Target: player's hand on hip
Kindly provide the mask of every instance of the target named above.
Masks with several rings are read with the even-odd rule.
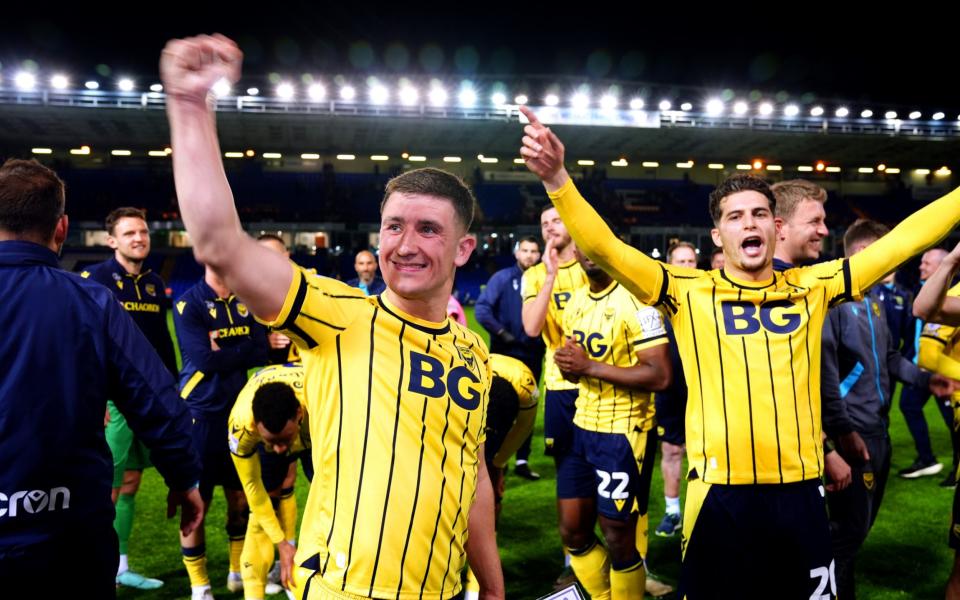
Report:
[[[161,53],[160,73],[165,92],[169,99],[192,101],[205,103],[208,93],[217,81],[224,79],[233,84],[239,80],[243,55],[235,42],[220,34],[213,34],[173,40],[169,41]]]
[[[860,435],[855,430],[851,432],[837,436],[839,444],[840,451],[845,461],[852,463],[860,461],[865,463],[870,460],[870,456],[868,448]]]
[[[825,487],[829,492],[837,492],[849,486],[852,481],[852,470],[836,450],[825,455],[825,471],[828,478],[829,482]]]

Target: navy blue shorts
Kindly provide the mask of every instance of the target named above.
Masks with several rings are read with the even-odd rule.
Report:
[[[635,513],[642,515],[647,512],[657,439],[653,433],[636,431],[626,434],[605,433],[589,431],[575,426],[573,447],[571,451],[557,461],[557,498],[596,498],[598,513],[610,519],[627,520]]]
[[[299,459],[302,463],[305,476],[310,481],[313,475],[311,454],[309,449],[293,454],[287,454],[279,455],[275,453],[265,451],[263,445],[259,443],[257,450],[261,465],[261,476],[265,489],[269,492],[279,489],[286,477],[290,464],[295,462]]]
[[[683,533],[683,557],[679,595],[690,600],[725,598],[831,599],[836,597],[836,581],[824,490],[820,479],[784,484],[732,485],[708,484],[696,479],[688,482]]]
[[[654,398],[655,406],[655,418],[657,426],[657,433],[659,440],[678,446],[685,445],[685,421],[686,397],[679,397],[673,394],[656,393]]]
[[[557,458],[561,457],[569,451],[573,444],[573,420],[576,410],[577,389],[569,390],[546,390],[545,397],[544,427],[545,445],[545,454]]]
[[[241,490],[242,486],[231,459],[228,441],[228,424],[229,412],[214,414],[193,413],[193,425],[191,429],[194,445],[200,455],[202,467],[199,489],[201,496],[204,500],[211,500],[214,486],[220,485],[229,490]]]

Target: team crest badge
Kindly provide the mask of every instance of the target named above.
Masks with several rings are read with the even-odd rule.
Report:
[[[237,309],[238,314],[242,317],[246,317],[250,314],[249,313],[248,309],[245,304],[241,303],[237,303],[236,307]]]
[[[873,472],[864,472],[863,475],[864,484],[867,490],[872,491],[875,485],[875,480]]]
[[[216,314],[217,314],[215,304],[211,301],[206,301],[206,306],[208,310],[209,313],[213,319],[217,319]]]
[[[154,284],[149,283],[145,285],[145,290],[148,295],[152,296],[156,296],[156,288]]]
[[[464,346],[454,345],[461,359],[471,371],[476,371],[476,361],[475,356],[470,348]]]
[[[904,302],[904,301],[902,297],[897,296],[896,298],[895,296],[895,300],[897,304],[897,305],[902,306]]]
[[[186,301],[179,301],[176,305],[176,306],[178,313],[182,315],[186,305]]]
[[[604,311],[603,315],[604,319],[608,320],[613,318],[615,311],[613,307],[609,307]]]

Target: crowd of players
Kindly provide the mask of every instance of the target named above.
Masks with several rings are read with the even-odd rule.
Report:
[[[434,168],[411,171],[392,179],[385,190],[378,256],[365,249],[356,256],[357,280],[343,284],[295,265],[278,237],[249,238],[242,230],[225,177],[207,95],[216,80],[238,78],[241,54],[232,42],[218,35],[168,43],[162,58],[178,198],[204,277],[172,306],[183,365],[178,370],[166,326],[163,280],[143,266],[151,247],[144,213],[118,208],[105,219],[113,257],[76,277],[56,271],[55,255],[67,235],[63,185],[52,171],[34,162],[10,160],[0,171],[0,265],[11,308],[40,308],[84,331],[27,327],[0,349],[11,370],[2,381],[5,441],[39,429],[43,414],[62,414],[61,424],[42,434],[55,441],[55,455],[19,462],[0,477],[6,506],[0,522],[0,581],[14,581],[83,550],[79,537],[111,539],[68,568],[95,578],[98,593],[109,597],[115,584],[150,590],[163,583],[131,570],[127,549],[142,470],[152,457],[184,513],[180,544],[194,598],[211,598],[203,522],[216,485],[225,490],[230,558],[227,587],[253,599],[281,591],[302,598],[427,597],[503,598],[504,586],[494,535],[509,457],[519,451],[516,472],[534,480],[526,459],[543,379],[545,448],[555,463],[559,535],[572,573],[591,597],[621,599],[672,591],[647,575],[648,504],[658,440],[662,451],[665,515],[655,534],[683,536],[680,593],[689,598],[762,597],[854,597],[854,559],[878,513],[891,463],[888,418],[893,379],[905,382],[904,411],[917,437],[918,460],[900,474],[912,478],[940,471],[916,416],[931,392],[947,404],[960,384],[960,287],[947,291],[960,263],[960,251],[933,251],[914,308],[928,323],[910,334],[912,299],[890,276],[903,262],[943,240],[960,219],[957,191],[929,205],[890,231],[873,221],[854,222],[844,236],[845,258],[817,263],[825,230],[825,190],[799,179],[770,186],[751,175],[733,175],[710,194],[714,244],[709,269],[699,270],[696,247],[678,241],[661,264],[624,243],[582,197],[565,169],[562,142],[527,109],[521,154],[553,202],[541,214],[542,237],[519,240],[514,265],[493,275],[477,304],[476,317],[490,335],[490,349],[467,326],[451,292],[456,267],[465,265],[477,242],[469,233],[476,202],[460,178]],[[78,362],[54,366],[39,357],[53,332],[65,337]],[[294,484],[298,459],[312,485],[298,538]],[[688,462],[686,504],[681,517],[680,478],[684,451]],[[954,568],[947,597],[960,597],[960,571]],[[103,437],[113,458],[112,484],[108,485]],[[105,535],[104,514],[115,514],[111,535]],[[6,441],[1,456],[13,461],[14,443]],[[115,510],[103,508],[110,486]],[[954,523],[960,525],[960,500],[955,500]],[[249,378],[247,370],[272,363]]]

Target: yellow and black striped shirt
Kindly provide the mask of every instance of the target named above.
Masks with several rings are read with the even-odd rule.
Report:
[[[253,398],[260,387],[268,383],[278,382],[289,385],[304,410],[299,434],[293,441],[287,453],[295,454],[311,447],[309,428],[309,419],[304,394],[304,372],[301,363],[269,366],[259,371],[250,379],[242,390],[231,410],[228,423],[228,443],[234,464],[252,512],[274,545],[284,540],[282,529],[262,480],[260,459],[256,448],[262,440],[253,415]],[[273,452],[268,446],[264,451]]]
[[[767,282],[736,281],[721,270],[705,271],[670,266],[654,260],[616,238],[571,182],[549,195],[579,248],[633,293],[640,301],[663,307],[673,324],[688,386],[686,425],[687,450],[691,473],[709,483],[728,484],[783,483],[820,478],[822,471],[820,404],[820,345],[822,324],[831,305],[844,300],[861,298],[864,290],[917,253],[943,239],[960,219],[960,192],[955,191],[904,220],[893,231],[851,258],[776,273]]]
[[[585,286],[575,292],[567,305],[563,319],[564,335],[571,337],[582,346],[591,359],[620,367],[629,367],[637,364],[637,352],[668,342],[662,315],[657,309],[640,303],[619,282],[613,281],[605,290],[595,293]],[[653,428],[654,406],[652,393],[613,384],[594,377],[582,376],[579,381],[579,394],[576,401],[575,424],[583,429],[607,433],[627,433],[636,430],[647,431]]]
[[[327,588],[370,598],[448,598],[460,592],[460,571],[464,568],[468,516],[475,494],[490,382],[487,348],[476,334],[448,319],[437,324],[402,313],[382,295],[367,297],[360,290],[327,278],[313,276],[294,266],[294,277],[282,309],[272,326],[282,329],[301,347],[315,471],[302,524],[296,562],[316,571]]]
[[[565,308],[574,291],[589,284],[581,265],[574,259],[566,263],[558,265],[543,329],[541,334],[546,346],[544,376],[546,390],[554,390],[577,389],[576,385],[564,379],[553,359],[554,352],[563,345],[562,319]],[[524,271],[522,278],[521,293],[524,304],[533,300],[541,290],[546,279],[546,267],[542,262]]]

